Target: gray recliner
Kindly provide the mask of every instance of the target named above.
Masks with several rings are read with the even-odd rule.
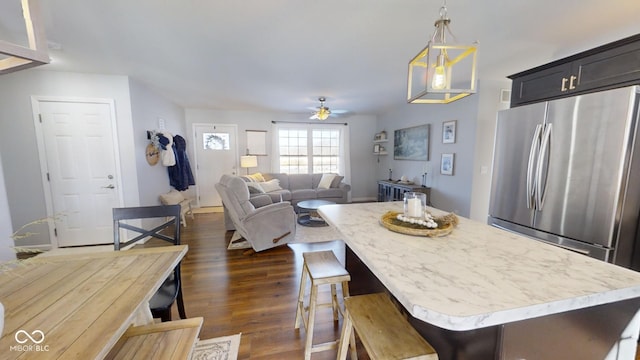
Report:
[[[253,249],[257,252],[285,244],[294,240],[296,223],[294,208],[289,202],[279,202],[257,208],[249,201],[250,195],[246,182],[238,176],[228,175],[223,175],[220,180],[215,186],[222,199],[223,204],[236,230],[252,245]]]

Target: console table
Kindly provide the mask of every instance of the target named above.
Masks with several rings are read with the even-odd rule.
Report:
[[[378,202],[395,201],[403,201],[403,194],[407,192],[416,192],[425,193],[427,197],[427,204],[430,205],[430,188],[413,184],[404,184],[400,182],[396,181],[386,180],[378,180],[378,195],[377,200]]]

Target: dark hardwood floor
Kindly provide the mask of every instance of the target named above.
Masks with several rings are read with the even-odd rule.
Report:
[[[309,251],[332,249],[340,259],[344,259],[344,245],[340,242],[309,244],[295,244],[276,248],[251,255],[244,255],[244,250],[226,250],[232,233],[224,231],[223,214],[218,213],[195,214],[195,220],[188,219],[188,228],[182,228],[182,242],[189,245],[189,250],[182,264],[183,289],[187,316],[205,318],[199,338],[204,339],[242,333],[238,359],[302,359],[304,351],[305,329],[294,330],[297,297],[302,266],[302,252]],[[318,311],[314,344],[339,338],[342,322],[336,323],[332,320],[331,309],[325,308]],[[336,351],[328,351],[313,354],[312,359],[335,359]],[[330,297],[329,287],[320,288],[322,301],[328,301]],[[359,347],[360,359],[369,359]],[[174,305],[173,319],[179,318]]]

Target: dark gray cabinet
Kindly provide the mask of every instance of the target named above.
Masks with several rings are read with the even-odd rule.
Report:
[[[636,84],[640,84],[640,34],[611,43],[510,76],[512,80],[511,107],[515,106],[584,93]]]
[[[378,180],[378,202],[395,201],[404,201],[404,192],[416,192],[425,193],[427,197],[427,205],[430,205],[430,188],[423,186],[411,184],[403,184],[399,182],[395,181],[383,180]]]

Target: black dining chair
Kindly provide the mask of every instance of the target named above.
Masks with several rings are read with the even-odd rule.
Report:
[[[114,249],[117,251],[147,237],[151,237],[163,240],[175,245],[180,245],[180,205],[164,205],[160,206],[113,208],[114,240]],[[181,284],[180,263],[178,263],[171,275],[167,278],[149,302],[151,312],[154,318],[160,318],[163,322],[171,320],[171,308],[174,302],[177,302],[178,310],[181,319],[186,319]],[[127,223],[126,220],[140,220],[161,217],[164,223],[149,230]],[[129,230],[141,234],[125,241],[121,240],[121,229]]]

